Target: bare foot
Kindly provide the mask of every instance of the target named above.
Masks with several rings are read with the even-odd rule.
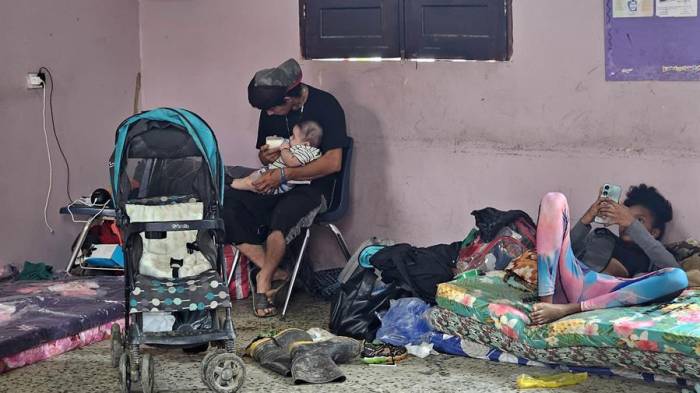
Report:
[[[290,279],[290,274],[283,269],[277,269],[273,277],[270,290],[266,292],[267,296],[274,305],[278,305],[280,298],[280,291],[287,292]]]
[[[231,184],[231,187],[238,190],[254,191],[255,189],[252,184],[252,181],[250,177],[248,177],[244,178],[234,179]]]
[[[531,324],[540,325],[552,322],[560,319],[566,316],[576,313],[581,312],[580,304],[576,303],[568,304],[536,303],[533,307],[533,312],[530,314]]]

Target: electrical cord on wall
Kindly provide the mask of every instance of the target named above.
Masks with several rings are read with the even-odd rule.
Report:
[[[59,138],[57,134],[55,123],[53,105],[52,101],[54,90],[54,79],[50,71],[47,67],[43,66],[39,68],[39,73],[41,74],[43,69],[46,73],[50,82],[49,105],[52,127],[53,133],[58,147],[65,164],[67,172],[66,191],[68,198],[69,202],[74,200],[71,195],[70,190],[70,168],[69,163],[65,154],[62,148]],[[46,87],[46,83],[47,79],[43,77],[44,81],[44,90]]]
[[[44,210],[44,219],[46,227],[49,229],[50,233],[54,234],[54,230],[49,223],[47,213],[48,209],[48,205],[52,189],[53,168],[48,139],[48,133],[46,127],[46,89],[45,84],[42,89],[43,93],[42,120],[43,130],[45,138],[46,148],[49,166],[49,184],[47,192]]]

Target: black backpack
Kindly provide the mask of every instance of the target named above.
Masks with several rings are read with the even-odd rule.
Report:
[[[453,269],[457,259],[461,242],[456,242],[451,244],[440,244],[425,248],[419,248],[403,243],[381,249],[371,257],[370,263],[381,272],[382,281],[388,284],[394,283],[401,286],[410,291],[413,295],[435,305],[435,297],[438,284],[452,280],[454,275]]]

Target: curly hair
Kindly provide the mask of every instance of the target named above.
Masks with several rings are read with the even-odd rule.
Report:
[[[652,227],[660,230],[660,234],[659,238],[662,238],[666,229],[666,224],[673,219],[673,211],[671,203],[659,193],[655,187],[650,187],[645,184],[630,187],[626,195],[626,199],[623,204],[628,207],[635,206],[643,206],[652,213],[654,220]]]

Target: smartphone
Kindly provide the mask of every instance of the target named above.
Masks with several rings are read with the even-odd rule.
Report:
[[[605,183],[601,189],[600,197],[609,199],[615,202],[615,203],[619,203],[620,201],[622,190],[619,185]],[[595,222],[601,224],[609,224],[608,219],[603,218],[599,217],[595,217]]]

